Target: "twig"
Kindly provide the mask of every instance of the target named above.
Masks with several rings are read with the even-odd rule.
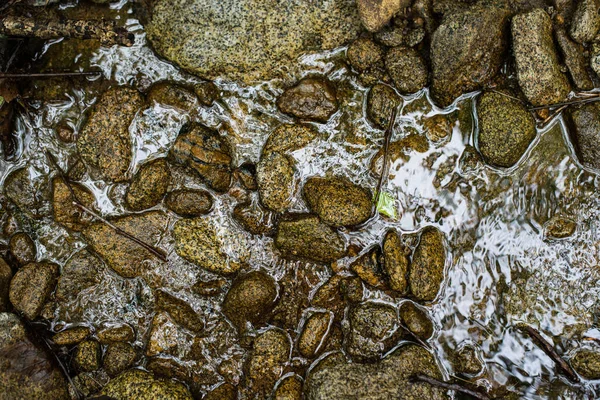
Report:
[[[38,73],[0,73],[0,79],[26,78],[41,78],[64,77],[90,76],[102,75],[102,71],[86,71],[80,72],[77,71],[73,72],[60,72]]]
[[[551,344],[543,338],[539,332],[531,326],[523,324],[519,324],[518,328],[529,335],[538,346],[543,350],[545,354],[553,360],[560,371],[572,382],[576,383],[580,381],[579,377],[567,362],[559,355]]]
[[[528,110],[532,111],[557,107],[574,105],[583,104],[600,100],[600,93],[593,94],[589,93],[591,94],[586,94],[587,97],[573,100],[546,105],[542,106],[530,107]]]
[[[479,400],[491,400],[490,397],[482,393],[468,388],[459,384],[445,382],[424,374],[418,374],[410,377],[409,380],[413,382],[419,382],[426,383],[432,386],[448,390],[452,390],[461,393],[469,395]]]
[[[397,109],[393,108],[384,136],[383,153],[383,162],[380,176],[378,181],[375,198],[375,205],[377,205],[380,199],[381,191],[382,186],[387,175],[388,170],[389,148],[394,124],[396,119]]]
[[[561,106],[552,112],[552,114],[551,114],[540,123],[539,126],[543,128],[546,124],[557,116],[564,110],[568,107],[568,105],[565,105]]]
[[[522,103],[524,102],[520,99],[516,97],[500,91],[494,89],[490,89],[490,91],[491,91],[498,94],[517,101],[520,103]]]
[[[147,250],[164,262],[167,262],[167,256],[163,251],[152,246],[132,235],[124,231],[84,205],[77,197],[72,186],[52,154],[46,151],[46,155],[50,162],[57,170],[61,178],[67,187],[73,199],[72,204],[105,224],[114,230],[119,234],[129,239]]]

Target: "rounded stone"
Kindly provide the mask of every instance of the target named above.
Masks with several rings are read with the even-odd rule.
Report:
[[[409,276],[409,281],[411,292],[416,299],[422,301],[431,301],[435,299],[441,287],[444,277],[446,258],[446,250],[444,242],[444,235],[437,228],[427,227],[422,231],[419,243],[413,255]]]
[[[108,345],[104,357],[103,366],[109,376],[115,376],[131,367],[135,362],[137,355],[136,351],[130,344],[121,342],[116,342]]]
[[[143,164],[139,170],[135,175],[127,191],[125,200],[129,209],[136,211],[140,211],[154,206],[159,203],[167,191],[171,177],[171,173],[165,158],[160,158]]]
[[[274,279],[264,272],[260,271],[253,271],[240,277],[235,280],[224,299],[222,308],[224,313],[233,323],[239,329],[244,331],[248,322],[254,325],[258,325],[264,321],[274,307],[278,292]]]
[[[336,96],[336,90],[333,84],[329,80],[319,77],[309,77],[301,80],[294,86],[284,91],[277,101],[277,105],[282,112],[294,116],[298,118],[320,122],[325,122],[338,110],[338,104]]]
[[[298,339],[298,351],[303,357],[312,358],[316,356],[323,347],[332,322],[333,321],[331,313],[327,312],[314,312],[306,321],[302,331]]]
[[[383,64],[384,52],[381,47],[369,38],[359,38],[351,43],[346,54],[348,61],[353,68],[360,72],[366,71],[372,68]]]
[[[414,49],[407,47],[400,46],[390,49],[386,55],[385,61],[385,65],[389,75],[394,83],[394,85],[401,93],[408,94],[414,93],[420,90],[426,86],[428,82],[428,69],[422,57]]]
[[[291,206],[296,190],[296,179],[293,161],[287,156],[277,152],[272,152],[263,156],[257,166],[257,177],[258,189],[261,201],[264,206],[276,212],[282,212],[286,210]]]
[[[12,236],[9,243],[10,251],[12,255],[20,265],[25,265],[29,263],[34,262],[36,258],[36,248],[35,244],[31,238],[27,234],[23,232],[19,232]]]
[[[62,346],[66,346],[76,344],[81,342],[90,335],[91,331],[89,327],[75,327],[73,328],[67,329],[57,333],[52,337],[52,341],[57,345]]]
[[[48,297],[55,287],[59,269],[58,265],[51,263],[44,262],[42,263],[30,263],[18,270],[12,279],[9,291],[9,299],[15,309],[23,314],[27,319],[32,320],[39,316]]]
[[[383,129],[387,128],[393,110],[398,108],[403,102],[402,98],[389,86],[382,84],[377,84],[372,87],[367,96],[366,114],[368,119],[377,127]]]
[[[100,344],[94,340],[87,340],[80,343],[77,347],[74,357],[73,362],[75,369],[81,372],[89,372],[94,371],[100,368],[101,358],[101,351]]]
[[[168,193],[165,200],[166,207],[177,214],[186,217],[192,217],[204,215],[209,213],[213,206],[213,196],[208,192],[203,190],[187,189],[180,189]]]
[[[401,306],[399,310],[400,319],[411,332],[422,340],[428,340],[433,334],[434,327],[432,322],[425,311],[410,301],[406,301]]]

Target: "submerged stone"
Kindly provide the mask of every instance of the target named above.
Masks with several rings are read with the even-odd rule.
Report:
[[[9,265],[0,256],[0,312],[7,311],[10,305],[9,300],[9,290],[10,282],[13,276],[12,271]]]
[[[135,175],[127,191],[125,200],[129,208],[134,211],[140,211],[154,206],[159,203],[167,191],[170,182],[171,174],[165,158],[160,158],[143,164]]]
[[[94,220],[94,217],[77,206],[73,204],[74,200],[71,191],[62,179],[57,177],[53,181],[53,210],[54,220],[70,229],[77,232],[81,231]],[[78,201],[82,203],[87,208],[94,210],[96,201],[92,192],[83,185],[76,183],[69,183]]]
[[[598,351],[587,349],[581,349],[573,356],[571,360],[571,364],[575,371],[582,376],[587,379],[593,380],[600,379],[600,351]]]
[[[214,200],[211,194],[205,190],[185,189],[180,189],[168,193],[165,199],[165,206],[172,211],[181,216],[186,217],[194,217],[208,214],[212,209]]]
[[[193,398],[189,391],[184,384],[174,381],[164,380],[160,380],[154,377],[152,373],[138,369],[131,369],[122,373],[108,383],[100,394],[115,400],[127,400],[135,398],[137,400],[153,400],[162,398],[173,400],[192,400]]]
[[[600,103],[594,102],[574,109],[569,110],[567,114],[570,125],[569,133],[574,145],[575,151],[580,162],[586,167],[600,170]]]
[[[305,119],[321,122],[325,122],[338,110],[338,105],[335,88],[331,82],[324,78],[316,77],[310,77],[303,79],[294,86],[284,91],[277,101],[278,108],[284,113],[292,115],[300,119]]]
[[[289,156],[276,152],[271,152],[262,156],[257,168],[257,181],[260,198],[263,205],[267,208],[276,212],[284,212],[291,206],[296,190],[297,184],[295,174],[294,163]]]
[[[428,340],[433,334],[434,329],[432,321],[429,318],[426,312],[410,301],[405,301],[401,306],[399,310],[400,318],[406,327],[416,336],[423,340]]]
[[[402,295],[408,293],[408,278],[410,263],[408,255],[408,250],[401,240],[399,233],[394,230],[389,230],[385,236],[382,245],[382,253],[383,269],[387,275],[390,288]]]
[[[348,316],[349,326],[349,331],[346,337],[346,351],[352,356],[360,360],[373,359],[379,358],[396,344],[398,337],[398,331],[399,327],[398,323],[397,310],[393,307],[387,304],[372,302],[365,302],[351,309]]]
[[[20,232],[15,234],[10,238],[9,245],[11,255],[15,258],[19,265],[25,265],[31,262],[34,262],[37,256],[36,248],[35,244],[28,234]]]
[[[234,281],[223,302],[223,312],[234,324],[239,330],[245,330],[246,323],[250,322],[254,325],[259,324],[264,321],[275,305],[275,301],[277,296],[277,286],[274,280],[267,274],[261,271],[253,271],[238,278]]]
[[[303,357],[310,358],[315,357],[323,347],[325,341],[330,329],[332,321],[332,315],[328,312],[315,312],[307,319],[301,332],[298,339],[298,350]]]
[[[266,156],[273,152],[277,152],[283,154],[288,154],[294,151],[301,149],[316,139],[318,135],[318,133],[315,128],[309,125],[295,124],[283,124],[274,129],[274,130],[269,136],[262,150],[262,157]]]
[[[367,96],[367,106],[366,111],[367,117],[376,127],[383,129],[387,128],[393,110],[398,108],[403,102],[402,98],[389,86],[382,84],[377,84],[372,87]]]
[[[57,300],[62,301],[68,301],[73,299],[82,291],[100,282],[100,275],[99,273],[105,264],[97,256],[85,249],[72,256],[63,267],[59,278],[55,295]]]
[[[444,272],[446,260],[446,251],[444,243],[444,235],[437,228],[427,227],[422,231],[419,244],[415,250],[412,261],[409,277],[410,287],[413,295],[417,300],[424,301],[431,301],[435,299],[439,291],[444,278]]]

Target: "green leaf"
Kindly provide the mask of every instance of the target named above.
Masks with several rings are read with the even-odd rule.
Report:
[[[1,108],[4,103],[5,102],[4,97],[0,96],[0,106]]]
[[[376,208],[379,213],[393,219],[397,218],[396,209],[395,198],[391,194],[387,192],[381,192],[378,199]]]

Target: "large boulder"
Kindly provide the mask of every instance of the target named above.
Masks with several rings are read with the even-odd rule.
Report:
[[[360,30],[360,22],[355,2],[351,0],[336,0],[315,3],[309,0],[275,2],[255,0],[225,0],[221,1],[189,0],[174,2],[170,0],[159,0],[154,2],[151,16],[147,29],[148,38],[158,53],[186,70],[212,80],[219,77],[247,82],[278,77],[295,66],[297,57],[307,51],[335,48],[355,38]]]
[[[570,110],[568,114],[568,120],[570,123],[569,133],[574,145],[575,151],[580,162],[586,167],[600,170],[600,103],[596,102],[584,105],[579,108]]]

